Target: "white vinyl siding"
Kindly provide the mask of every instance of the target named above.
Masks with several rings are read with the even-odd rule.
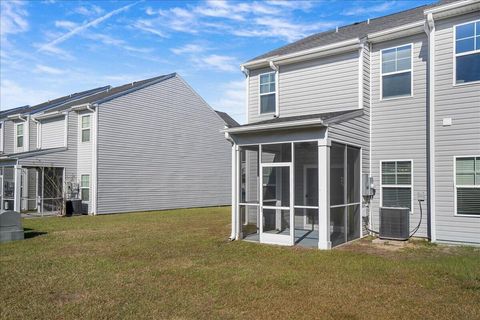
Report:
[[[472,157],[457,157],[455,160],[455,192],[456,214],[459,215],[473,215],[480,216],[480,156]]]
[[[65,142],[65,133],[66,135],[65,128],[66,128],[65,123],[65,117],[57,117],[52,119],[42,120],[40,123],[40,148],[43,149],[55,148],[64,146]]]
[[[0,122],[0,153],[4,151],[4,139],[3,141],[4,133],[4,123],[2,122]]]
[[[382,99],[394,98],[407,96],[408,97],[412,95],[412,85],[413,81],[412,68],[412,44],[381,50],[381,63],[382,77],[381,81],[382,91]]]
[[[455,40],[454,45],[455,49],[455,83],[458,84],[480,81],[480,20],[461,24],[455,26]]]
[[[412,161],[381,161],[381,171],[382,175],[381,182],[381,195],[382,207],[408,207],[412,212]]]
[[[259,111],[260,114],[272,113],[276,113],[276,81],[275,83],[276,73],[274,72],[270,72],[268,73],[260,74],[259,77],[260,78],[259,85],[260,102]]]

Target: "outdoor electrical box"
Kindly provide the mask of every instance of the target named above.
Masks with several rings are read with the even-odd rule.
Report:
[[[373,182],[373,177],[372,177],[365,173],[362,177],[362,191],[363,197],[371,198],[372,197],[375,195],[374,183]]]

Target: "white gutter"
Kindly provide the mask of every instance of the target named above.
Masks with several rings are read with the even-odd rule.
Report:
[[[92,201],[93,199],[92,207],[92,211],[93,215],[97,215],[97,211],[98,205],[97,206],[98,196],[98,188],[97,190],[98,184],[98,140],[97,142],[98,136],[98,104],[93,105],[94,109],[93,109],[91,104],[86,105],[86,109],[93,113],[93,119],[92,123],[94,123],[93,137],[92,144],[92,183],[93,181],[92,188]]]
[[[221,130],[221,132],[234,133],[243,133],[264,131],[274,129],[283,129],[296,127],[309,126],[324,126],[324,121],[318,118],[316,119],[312,119],[293,121],[289,121],[277,123],[270,123],[264,124],[252,125],[241,127],[237,127],[229,128]]]
[[[435,242],[437,238],[436,235],[436,202],[435,169],[435,80],[435,25],[432,13],[428,13],[426,18],[427,22],[426,26],[428,38],[429,57],[428,72],[428,76],[429,106],[428,110],[429,122],[428,136],[429,140],[429,202],[431,237],[431,241]]]
[[[248,109],[249,103],[248,98],[249,100],[249,85],[250,73],[248,69],[243,66],[241,66],[241,70],[242,72],[245,76],[245,114],[247,124],[249,121],[249,114]]]
[[[40,127],[41,125],[40,121],[38,121],[35,117],[31,117],[32,121],[36,124],[37,138],[36,145],[36,149],[40,149],[41,133]]]
[[[55,111],[55,112],[40,114],[42,115],[33,116],[32,119],[39,120],[43,120],[57,117],[64,116],[65,116],[65,113],[60,111]]]
[[[269,63],[270,68],[275,71],[275,113],[274,117],[278,118],[280,114],[279,109],[279,66],[275,64],[276,63],[272,60],[270,60]]]
[[[424,23],[425,25],[424,19],[416,22],[389,29],[369,34],[367,36],[368,41],[372,43],[377,43],[389,40],[407,36],[422,33],[424,30]]]
[[[23,114],[13,114],[15,115],[11,115],[7,116],[7,119],[11,120],[15,120],[17,119],[22,121],[25,122],[27,121],[27,118],[23,118],[22,115]]]
[[[480,9],[480,1],[476,0],[466,0],[454,2],[440,6],[425,10],[424,13],[427,17],[430,13],[436,17],[434,18],[442,18],[459,14],[470,12],[472,12],[477,9]]]

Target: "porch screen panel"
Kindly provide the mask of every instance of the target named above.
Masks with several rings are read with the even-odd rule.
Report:
[[[279,144],[270,144],[262,145],[262,163],[288,162],[292,162],[292,157],[291,150],[292,152],[292,147],[290,143],[281,143]]]
[[[240,147],[240,184],[239,188],[240,192],[240,203],[244,203],[259,204],[259,192],[258,188],[259,180],[259,146],[249,146],[247,147]]]
[[[13,210],[14,208],[14,197],[15,187],[14,172],[14,168],[12,167],[4,167],[3,170],[3,195],[2,199],[3,203],[3,208],[7,210]]]
[[[318,142],[303,142],[301,143],[294,143],[295,152],[294,171],[294,176],[295,182],[294,186],[295,194],[295,206],[311,206],[318,207]]]
[[[262,188],[263,196],[263,206],[269,206],[290,207],[290,194],[289,171],[289,167],[264,167],[262,172],[263,176],[263,184]]]
[[[332,143],[330,154],[330,205],[340,205],[345,204],[346,199],[345,194],[345,146],[340,144]]]

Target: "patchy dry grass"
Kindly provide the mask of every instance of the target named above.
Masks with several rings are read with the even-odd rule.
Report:
[[[206,208],[92,217],[52,218],[23,220],[30,236],[28,240],[0,245],[0,311],[2,319],[110,319],[114,318],[223,319],[293,318],[352,319],[480,319],[480,250],[475,248],[447,247],[421,244],[395,251],[376,249],[361,241],[331,252],[226,241],[229,230],[229,208]]]

